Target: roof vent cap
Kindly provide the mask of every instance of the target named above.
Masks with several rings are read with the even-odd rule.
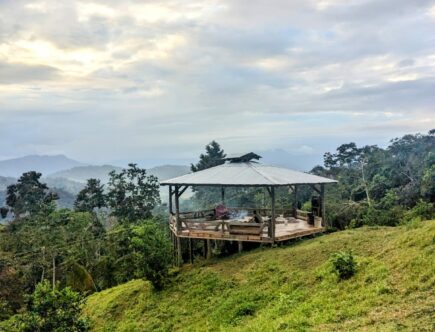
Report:
[[[248,162],[254,160],[252,159],[258,160],[262,157],[252,152],[248,152],[250,153],[243,153],[233,154],[227,155],[224,159],[225,161],[229,161],[230,163],[243,162]]]

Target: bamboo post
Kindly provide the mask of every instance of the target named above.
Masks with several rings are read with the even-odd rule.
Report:
[[[243,241],[238,241],[238,253],[241,253],[243,249]]]

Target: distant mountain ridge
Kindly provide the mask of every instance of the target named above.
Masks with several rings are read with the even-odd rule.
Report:
[[[59,171],[49,175],[48,178],[53,179],[60,178],[81,183],[85,183],[88,179],[93,178],[100,179],[102,183],[107,183],[109,179],[109,173],[114,170],[119,173],[123,168],[111,165],[103,165],[99,166],[92,165],[88,166],[84,166],[74,167],[70,169]],[[190,167],[183,165],[162,165],[147,169],[147,174],[156,176],[161,181],[186,174],[190,172]]]
[[[111,165],[103,165],[99,166],[95,165],[89,165],[87,166],[80,166],[62,170],[51,174],[47,177],[52,178],[62,178],[81,183],[85,183],[90,178],[100,179],[102,183],[107,183],[109,178],[109,173],[114,170],[117,172],[121,171],[123,168]]]
[[[89,165],[70,159],[63,155],[53,156],[37,156],[33,155],[9,160],[0,161],[0,207],[5,204],[6,192],[7,186],[16,183],[22,173],[34,170],[43,174],[41,181],[46,184],[59,195],[58,206],[63,207],[72,208],[75,198],[78,193],[85,185],[87,179],[92,178],[100,179],[103,184],[107,183],[109,179],[109,173],[114,170],[119,173],[123,168],[111,165]],[[185,165],[163,165],[147,169],[147,174],[156,176],[161,181],[186,174],[190,172],[190,167]],[[166,196],[166,191],[161,191],[162,196]]]
[[[69,158],[63,155],[30,155],[22,157],[0,161],[0,176],[9,177],[18,177],[25,172],[32,171],[36,171],[42,173],[44,177],[52,173],[57,172],[61,170],[68,169],[79,166],[84,166],[85,164]]]

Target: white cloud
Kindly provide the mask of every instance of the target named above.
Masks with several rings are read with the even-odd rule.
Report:
[[[298,147],[305,153],[320,151],[315,139],[351,138],[357,133],[369,141],[374,135],[398,135],[406,131],[430,129],[435,99],[433,92],[435,83],[434,4],[428,1],[383,0],[345,1],[334,0],[310,1],[263,0],[223,1],[212,0],[187,2],[180,0],[139,2],[131,0],[121,2],[112,0],[70,1],[45,0],[32,2],[12,1],[0,2],[0,121],[9,123],[9,130],[0,134],[0,151],[8,156],[15,150],[25,153],[60,151],[84,159],[109,160],[115,152],[121,159],[146,154],[171,154],[183,156],[202,147],[210,140],[218,139],[238,152],[253,146],[263,149]]]

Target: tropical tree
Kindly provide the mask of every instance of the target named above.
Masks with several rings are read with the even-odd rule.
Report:
[[[225,154],[219,143],[213,140],[213,141],[206,145],[205,148],[206,152],[199,155],[199,161],[195,164],[191,164],[191,168],[192,172],[195,172],[220,165],[224,163]],[[210,188],[212,187],[202,188],[198,187],[193,189],[195,193],[194,197],[194,201],[202,207],[204,208],[208,208],[212,205],[216,204],[220,198],[220,188]]]
[[[100,180],[91,178],[87,180],[87,183],[84,189],[79,192],[75,201],[74,206],[75,210],[81,212],[92,212],[96,209],[100,209],[106,205],[104,191],[104,185],[102,185]]]
[[[121,220],[128,221],[135,221],[148,218],[152,216],[152,209],[160,203],[159,185],[157,177],[147,174],[146,170],[140,168],[135,164],[129,164],[129,169],[124,169],[118,173],[115,170],[109,173],[110,177],[108,185],[108,191],[107,198],[108,206],[111,208],[112,214]]]
[[[220,165],[224,163],[225,154],[223,149],[221,147],[217,142],[213,140],[213,141],[206,145],[205,150],[206,148],[206,153],[200,155],[199,160],[197,164],[191,164],[191,168],[192,172],[195,172],[209,168]]]
[[[65,331],[80,332],[89,330],[89,323],[87,319],[82,316],[82,305],[84,298],[78,293],[68,287],[61,289],[52,289],[48,282],[43,282],[38,284],[34,292],[29,298],[27,305],[27,311],[19,316],[16,326],[17,330],[22,332],[47,331],[57,331],[61,332]]]
[[[51,191],[46,184],[40,182],[41,173],[32,171],[25,173],[19,178],[17,183],[7,187],[6,203],[9,211],[15,215],[15,218],[20,218],[25,216],[34,215],[41,212],[49,213],[55,209],[55,202],[58,198],[57,194]],[[4,210],[3,210],[1,215],[5,215]]]

